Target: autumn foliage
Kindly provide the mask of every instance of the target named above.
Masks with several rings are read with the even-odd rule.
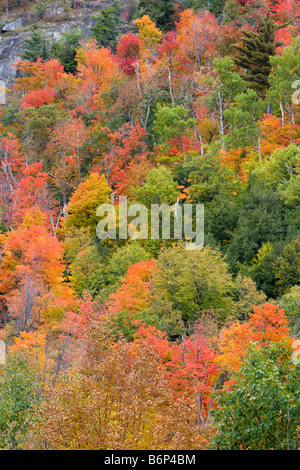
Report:
[[[299,430],[289,422],[289,414],[297,416],[298,345],[300,332],[300,226],[299,219],[300,185],[299,4],[291,0],[183,1],[117,2],[99,7],[88,40],[77,29],[62,35],[58,42],[33,32],[39,50],[15,61],[16,79],[6,94],[7,101],[0,110],[0,339],[6,347],[6,363],[0,364],[0,449],[103,450],[183,450],[299,447]],[[149,216],[148,237],[139,237],[141,227],[137,224],[136,237],[119,238],[121,197],[126,195],[129,210],[143,206]],[[19,2],[3,4],[7,16],[25,8],[27,21],[41,13],[38,25],[44,25],[52,3],[42,15],[42,2]],[[97,232],[101,204],[116,217],[116,236],[100,238]],[[59,2],[71,23],[83,20],[81,2]],[[159,230],[154,235],[154,205],[170,207],[170,236],[165,237],[166,215],[158,217]],[[194,205],[204,206],[204,247],[189,250],[202,221]],[[137,220],[130,214],[126,226]],[[265,405],[271,396],[274,408]],[[185,214],[192,204],[191,219]],[[175,233],[182,221],[182,234]]]

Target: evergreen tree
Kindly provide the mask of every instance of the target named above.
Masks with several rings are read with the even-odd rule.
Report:
[[[269,85],[268,79],[271,69],[270,57],[275,55],[276,49],[283,43],[275,40],[275,31],[285,25],[276,26],[273,19],[268,14],[259,20],[258,32],[244,30],[243,45],[235,44],[233,47],[238,51],[238,55],[234,58],[235,64],[246,70],[245,80],[248,86],[256,91],[260,97],[264,98]]]
[[[237,227],[233,235],[232,242],[229,249],[228,258],[229,262],[236,267],[241,263],[251,263],[254,258],[262,246],[266,243],[273,243],[286,239],[287,221],[286,208],[280,196],[273,190],[264,186],[255,177],[251,176],[241,201],[241,205]]]
[[[169,30],[174,27],[175,4],[174,0],[140,0],[136,16],[140,18],[145,15],[148,15],[156,24],[158,28],[164,32]]]
[[[31,62],[35,62],[39,57],[45,60],[49,59],[48,48],[47,40],[43,37],[41,32],[34,28],[31,37],[27,39],[25,39],[24,44],[24,51],[20,58],[27,60]]]
[[[105,47],[110,47],[114,50],[116,46],[117,42],[117,37],[119,33],[118,28],[119,24],[121,24],[123,20],[121,18],[121,8],[119,0],[114,0],[112,4],[108,7],[100,11],[98,15],[94,16],[94,19],[96,19],[96,23],[91,29],[93,32],[93,37],[97,40],[99,44]]]
[[[208,10],[216,16],[219,16],[222,12],[225,4],[225,0],[183,0],[180,2],[181,8],[181,10],[192,9],[195,11],[193,12],[198,12],[201,10]]]
[[[82,33],[78,28],[72,31],[63,35],[57,42],[53,44],[51,53],[52,57],[57,58],[64,67],[66,72],[70,73],[74,73],[77,67],[77,63],[75,59],[76,55],[76,51],[80,46],[80,41],[83,37]]]

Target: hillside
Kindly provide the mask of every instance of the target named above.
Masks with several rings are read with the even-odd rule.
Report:
[[[63,2],[49,2],[43,14],[37,14],[34,1],[27,2],[20,6],[15,7],[14,2],[8,12],[3,11],[0,20],[1,29],[0,42],[0,80],[4,81],[7,85],[9,89],[16,77],[16,71],[13,65],[17,59],[19,59],[24,50],[24,41],[31,37],[32,27],[37,27],[49,41],[57,41],[64,33],[69,32],[75,29],[80,29],[85,40],[91,39],[92,33],[90,29],[95,23],[93,16],[98,12],[107,7],[111,2],[103,0],[92,0],[88,2],[70,2],[70,7],[66,12],[63,6]],[[131,29],[129,21],[120,26],[120,35]],[[124,13],[127,11],[125,3],[123,9]]]
[[[0,47],[0,450],[95,450],[104,452],[106,464],[134,466],[152,456],[149,465],[201,465],[203,450],[300,450],[300,2],[291,0],[176,0],[72,1],[11,0],[1,2],[2,19]]]

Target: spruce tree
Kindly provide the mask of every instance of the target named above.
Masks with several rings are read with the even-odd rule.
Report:
[[[148,15],[156,24],[158,28],[165,32],[170,30],[174,28],[175,10],[175,0],[140,0],[138,6],[136,17],[140,18],[145,15]]]
[[[56,42],[52,45],[51,52],[51,56],[57,58],[64,67],[67,73],[75,73],[77,66],[76,55],[76,51],[80,46],[80,42],[83,38],[83,33],[78,29],[74,29],[73,31],[66,33]]]
[[[234,45],[233,47],[238,51],[238,55],[234,58],[235,64],[247,70],[244,78],[248,87],[254,89],[262,99],[264,98],[269,85],[268,79],[271,69],[270,57],[275,55],[276,48],[282,44],[281,42],[275,40],[275,33],[278,28],[275,24],[273,20],[268,13],[267,15],[259,20],[259,26],[257,32],[246,30],[244,32],[243,45]],[[283,25],[278,26],[282,27]]]
[[[35,62],[39,57],[45,60],[49,59],[48,54],[48,47],[47,43],[45,39],[42,35],[40,31],[34,29],[30,38],[26,39],[24,42],[24,51],[20,58],[27,60],[31,62]]]
[[[101,46],[110,47],[114,50],[116,46],[117,42],[117,37],[119,34],[118,25],[124,21],[121,18],[121,8],[119,0],[115,0],[110,6],[100,11],[98,15],[93,17],[96,21],[95,25],[91,29],[93,32],[93,36]]]

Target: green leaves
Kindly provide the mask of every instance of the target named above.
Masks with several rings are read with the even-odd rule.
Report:
[[[173,319],[174,327],[178,328],[178,313],[185,324],[194,320],[200,317],[202,311],[212,308],[220,312],[220,316],[229,311],[232,306],[231,302],[230,293],[233,286],[233,282],[226,263],[219,250],[212,250],[209,246],[192,253],[185,250],[183,243],[177,245],[162,251],[158,258],[159,269],[157,274],[154,279],[154,287],[156,298],[153,308],[157,311],[162,319],[166,318],[170,322],[166,317],[171,316]],[[175,331],[170,331],[171,337]]]
[[[22,444],[25,438],[27,429],[30,421],[30,410],[35,400],[36,384],[36,373],[32,365],[23,354],[19,353],[10,354],[6,365],[1,367],[0,376],[0,448],[13,450],[22,448]]]
[[[176,105],[172,107],[158,105],[153,125],[153,129],[158,139],[161,144],[165,144],[171,139],[175,137],[179,139],[181,148],[181,152],[183,153],[182,137],[190,132],[194,128],[196,124],[196,119],[188,117],[189,111],[182,106]]]
[[[63,35],[57,42],[52,45],[51,51],[51,55],[59,60],[64,67],[67,73],[75,73],[77,68],[77,62],[75,58],[76,54],[76,49],[79,49],[80,45],[80,41],[84,38],[82,33],[79,29],[75,29],[70,32]]]
[[[294,89],[292,87],[293,82],[300,79],[300,36],[294,38],[292,45],[284,48],[282,53],[270,58],[270,62],[272,66],[272,70],[269,77],[270,88],[268,92],[268,97],[274,101],[276,100],[278,105],[280,101],[281,101],[286,110],[292,110],[291,105],[292,96]]]
[[[254,343],[249,347],[249,351],[235,383],[231,387],[229,391],[224,391],[219,394],[213,416],[214,421],[217,427],[217,434],[213,441],[213,447],[222,450],[226,449],[235,450],[297,450],[299,443],[299,436],[298,431],[300,411],[300,399],[299,378],[300,366],[291,363],[291,349],[283,342],[281,343],[274,343],[264,350],[258,350]]]
[[[114,0],[111,5],[106,8],[102,9],[98,15],[94,17],[96,20],[95,26],[91,27],[91,31],[93,31],[93,37],[97,40],[99,44],[105,47],[110,47],[114,49],[117,43],[117,37],[119,33],[118,29],[118,25],[122,22],[120,11],[121,8],[119,0]]]
[[[148,15],[157,25],[163,32],[170,30],[174,26],[175,12],[176,12],[175,7],[176,2],[173,0],[167,0],[163,1],[157,0],[139,0],[138,6],[138,10],[136,14],[136,17],[140,18],[145,15]]]
[[[288,147],[281,149],[276,149],[269,158],[259,163],[254,171],[258,178],[269,186],[275,188],[283,197],[288,204],[299,204],[300,200],[299,193],[300,195],[300,150],[298,146],[294,144],[290,144]]]
[[[230,131],[226,139],[229,143],[235,147],[243,146],[244,147],[248,145],[257,147],[260,136],[260,129],[259,120],[261,120],[266,110],[266,106],[263,100],[260,99],[255,91],[251,89],[247,89],[246,92],[240,93],[235,96],[232,105],[224,111],[224,116],[230,125]]]
[[[172,171],[168,168],[164,166],[160,166],[151,170],[148,175],[145,183],[142,187],[134,189],[135,195],[138,202],[143,204],[149,207],[153,204],[166,204],[171,205],[175,203],[179,193],[177,189],[177,185],[172,176]]]
[[[20,58],[34,62],[39,58],[45,59],[49,58],[49,46],[41,32],[34,28],[31,37],[24,41],[24,51]]]
[[[277,47],[283,43],[275,42],[275,23],[272,17],[268,13],[265,17],[261,17],[259,21],[259,27],[258,32],[254,31],[244,30],[243,45],[235,45],[234,47],[238,52],[238,53],[234,60],[236,64],[246,70],[245,80],[248,87],[255,89],[260,97],[265,97],[266,92],[269,87],[268,78],[270,74],[271,70],[270,56],[274,56]]]

